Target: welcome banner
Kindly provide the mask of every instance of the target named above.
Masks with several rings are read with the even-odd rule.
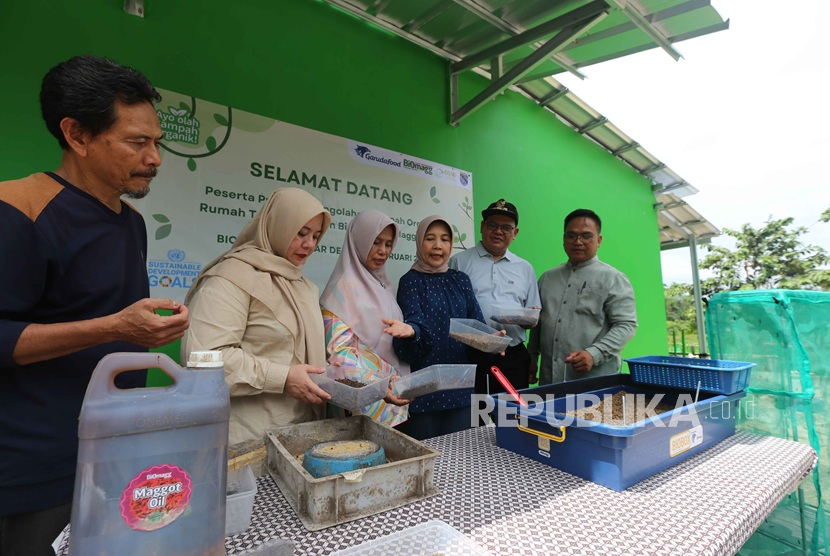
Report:
[[[332,215],[332,223],[316,252],[306,264],[304,273],[321,288],[325,286],[341,249],[348,221],[361,211],[371,209],[383,211],[399,224],[401,232],[396,248],[386,268],[394,282],[411,267],[415,256],[415,231],[421,219],[434,213],[443,216],[453,225],[455,240],[454,249],[466,249],[474,244],[474,221],[471,173],[365,143],[322,133],[162,89],[163,100],[156,108],[164,134],[163,163],[147,198],[130,201],[144,216],[148,229],[148,271],[152,295],[181,301],[203,265],[228,249],[246,222],[256,214],[272,191],[283,186],[303,188],[319,199]]]

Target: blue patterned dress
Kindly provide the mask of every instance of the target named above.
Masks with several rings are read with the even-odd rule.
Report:
[[[416,331],[413,339],[394,339],[393,346],[399,358],[410,364],[412,372],[437,364],[470,364],[470,348],[449,337],[450,318],[463,318],[484,321],[469,278],[465,273],[450,269],[443,273],[428,274],[411,270],[401,278],[397,293],[397,301],[403,313],[404,321]],[[470,407],[470,396],[473,392],[473,388],[435,392],[418,398],[409,405],[410,414],[465,407]]]

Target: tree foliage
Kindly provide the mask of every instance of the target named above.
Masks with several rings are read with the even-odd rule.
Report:
[[[701,268],[711,270],[714,275],[702,282],[702,293],[706,297],[718,292],[745,289],[821,289],[830,290],[830,270],[823,268],[828,262],[828,253],[821,247],[802,242],[802,236],[809,231],[806,227],[791,228],[794,221],[792,217],[775,220],[770,217],[763,227],[757,229],[745,223],[740,230],[724,229],[724,233],[735,238],[737,247],[733,250],[721,246],[707,245],[706,249],[709,253],[701,263]],[[824,222],[830,221],[830,208],[819,219]]]
[[[702,281],[701,288],[704,300],[717,292],[744,289],[822,289],[830,292],[830,269],[826,268],[830,259],[824,248],[804,243],[803,237],[809,230],[805,227],[792,228],[793,218],[773,220],[771,216],[761,228],[757,229],[745,223],[740,230],[724,229],[724,233],[736,239],[736,246],[734,250],[722,246],[706,245],[707,255],[700,264],[700,268],[710,270],[713,276]],[[695,333],[696,327],[693,288],[691,284],[674,283],[664,287],[664,292],[668,329],[678,332]],[[819,216],[818,222],[830,223],[830,207]]]
[[[692,333],[696,332],[695,308],[692,294],[692,288],[691,284],[674,283],[664,288],[664,292],[666,311],[666,317],[667,329],[670,331],[683,331],[687,333]]]

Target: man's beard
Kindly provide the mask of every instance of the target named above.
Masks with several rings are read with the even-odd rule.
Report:
[[[145,197],[149,194],[150,190],[149,184],[148,186],[137,190],[133,189],[123,188],[120,192],[122,195],[132,199],[141,199]]]
[[[125,188],[121,189],[120,193],[125,196],[132,199],[141,199],[147,196],[150,191],[149,182],[148,185],[140,189],[133,189]],[[146,172],[132,172],[131,177],[155,178],[157,174],[157,168],[152,168]]]

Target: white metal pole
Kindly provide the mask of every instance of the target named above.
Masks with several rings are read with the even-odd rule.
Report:
[[[697,240],[692,234],[689,238],[693,283],[693,295],[695,307],[699,347],[699,353],[708,355],[708,344],[706,336],[700,279],[699,274],[697,250]]]

